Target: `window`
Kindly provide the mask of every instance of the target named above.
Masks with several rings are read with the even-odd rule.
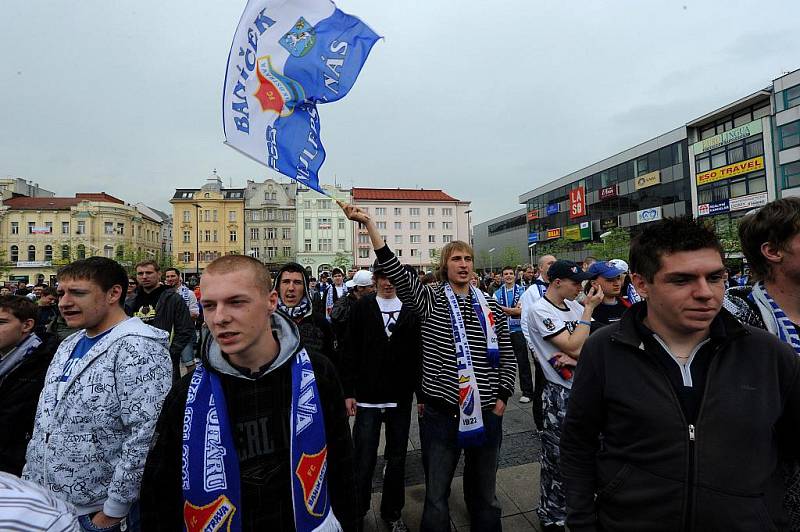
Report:
[[[397,221],[399,222],[394,222],[394,226],[395,230],[402,230],[402,222]]]
[[[85,225],[85,221],[78,221],[77,223],[77,227],[76,234],[81,235],[86,233]]]
[[[183,231],[183,243],[190,243],[191,241],[191,232],[189,231]]]
[[[796,86],[783,90],[783,109],[788,109],[795,106],[800,105],[800,85],[796,85]]]
[[[310,230],[311,228],[311,218],[304,218],[304,229],[306,230]]]
[[[338,218],[338,224],[337,226],[339,231],[341,231],[345,230],[345,219],[343,218]]]
[[[236,211],[228,211],[228,221],[231,222],[235,222],[236,220]]]
[[[384,221],[380,221],[376,222],[377,229],[386,229],[386,222]]]
[[[318,209],[323,210],[330,210],[332,205],[332,201],[329,199],[319,199],[321,200],[317,200],[317,205]]]
[[[402,235],[395,235],[394,239],[394,243],[397,244],[402,244],[403,240]]]
[[[259,257],[259,248],[255,247],[254,248],[250,248],[250,250],[248,253],[248,255],[254,258],[258,259]]]
[[[323,252],[331,252],[332,250],[332,239],[328,238],[323,238],[318,240],[318,251]]]
[[[111,222],[104,222],[104,234],[108,235],[113,234],[113,223]]]
[[[435,235],[428,235],[428,242],[430,243],[434,243],[436,242],[436,238]]]
[[[346,244],[345,239],[340,238],[339,240],[338,238],[338,250],[341,251],[346,249]]]
[[[452,235],[443,235],[442,238],[442,242],[444,243],[448,243],[452,242]]]
[[[253,221],[260,221],[261,219],[261,211],[259,210],[253,210],[251,213],[251,217]]]
[[[428,216],[434,216],[435,214],[435,208],[428,208],[427,211]]]
[[[386,214],[386,208],[382,207],[377,207],[375,210],[375,215],[378,216],[385,216]]]
[[[209,209],[205,209],[203,212],[203,221],[208,222],[212,221],[211,220],[211,212]]]
[[[259,228],[250,228],[250,239],[253,240],[258,240],[259,238]]]
[[[184,210],[183,213],[183,222],[185,223],[190,222],[191,218],[190,217],[190,211],[188,210]]]
[[[311,252],[312,250],[312,243],[311,239],[305,239],[304,242],[304,251],[307,252]]]
[[[394,215],[397,216],[401,216],[402,214],[402,208],[394,208]]]
[[[781,166],[783,185],[784,189],[792,188],[800,186],[800,161],[797,161]]]
[[[218,232],[217,230],[213,230],[213,242],[218,242]]]
[[[442,215],[445,216],[452,216],[453,212],[452,208],[443,208],[442,211]]]
[[[122,235],[124,235],[124,223],[119,223],[118,221],[116,229],[117,234]],[[154,237],[155,239],[155,232],[153,232]]]
[[[437,254],[437,250],[435,249],[429,249],[429,258],[436,258]]]
[[[411,235],[410,238],[410,243],[414,244],[416,243],[417,244],[421,242],[421,236],[419,235]]]
[[[290,257],[292,253],[291,252],[291,247],[289,246],[284,246],[282,252],[283,250],[283,256],[286,257]]]
[[[726,151],[724,147],[722,147],[711,151],[711,167],[716,168],[727,165],[726,155]]]
[[[289,228],[282,228],[282,239],[287,240],[291,239],[291,229]]]
[[[410,250],[410,254],[412,257],[416,257],[420,255],[419,253],[419,249],[415,248],[413,248]]]
[[[435,229],[435,222],[430,221],[428,222],[427,223],[427,227],[430,231],[431,230]]]
[[[397,249],[395,252],[396,256],[398,257],[402,257],[403,255],[403,250],[401,249]]]
[[[318,220],[318,228],[321,229],[331,229],[332,225],[331,224],[331,218],[327,217],[320,217]]]
[[[778,128],[780,143],[780,149],[785,149],[800,145],[800,121],[794,121]]]
[[[204,237],[203,241],[206,242],[211,242],[211,230],[204,230],[203,233],[203,237]]]
[[[35,226],[35,222],[28,222],[28,234],[33,234],[33,231]]]
[[[70,258],[70,246],[68,245],[62,245],[61,250],[61,259],[64,260],[69,260]]]
[[[420,214],[420,209],[418,208],[410,208],[410,215],[413,216],[419,216]]]
[[[304,200],[303,203],[303,208],[306,209],[310,209],[311,207],[311,201],[309,200]]]
[[[113,246],[109,245],[105,245],[104,248],[104,255],[102,255],[106,258],[113,258],[114,250]]]
[[[752,158],[763,154],[763,141],[760,135],[756,141],[747,142],[745,146],[746,158]]]
[[[11,234],[19,234],[19,222],[11,222]]]
[[[32,262],[36,260],[36,249],[34,245],[29,245],[28,250],[27,260]]]
[[[452,222],[442,222],[442,229],[443,229],[447,230],[452,229]]]
[[[369,254],[370,254],[369,248],[359,248],[358,253],[358,257],[364,259],[369,258]]]
[[[271,240],[275,239],[277,236],[277,228],[273,227],[269,227],[265,229],[266,239]]]
[[[229,241],[232,242],[237,242],[237,231],[235,230],[230,230],[229,233]]]
[[[420,228],[420,222],[410,222],[410,229],[414,230]]]
[[[182,255],[182,261],[183,263],[187,263],[191,262],[192,258],[191,253],[189,252],[183,252]]]
[[[19,250],[18,246],[14,245],[10,247],[10,261],[13,262],[18,262],[19,258]]]

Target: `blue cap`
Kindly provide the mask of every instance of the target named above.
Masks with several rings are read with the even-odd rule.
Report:
[[[599,276],[608,279],[613,279],[625,273],[625,272],[617,268],[610,262],[604,262],[598,261],[590,266],[587,271],[595,278]]]

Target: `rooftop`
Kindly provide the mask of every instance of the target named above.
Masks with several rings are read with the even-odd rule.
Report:
[[[102,192],[100,193],[76,193],[75,198],[67,197],[36,197],[18,196],[4,201],[3,204],[13,209],[30,210],[66,210],[71,207],[76,206],[82,201],[90,201],[114,203],[125,205],[123,201],[106,193]]]
[[[358,188],[354,187],[352,190],[353,201],[376,200],[426,201],[438,201],[457,202],[459,200],[438,189],[404,189]]]

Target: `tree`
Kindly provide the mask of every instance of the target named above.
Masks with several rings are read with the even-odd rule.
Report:
[[[5,278],[8,276],[12,269],[12,263],[7,260],[7,253],[4,249],[0,251],[0,277]]]
[[[519,251],[516,247],[512,246],[506,246],[502,251],[500,257],[501,264],[498,266],[502,268],[506,266],[516,267],[521,261],[521,257]]]
[[[489,254],[487,250],[480,250],[477,254],[478,263],[479,263],[482,269],[486,270],[490,263],[490,258]]]
[[[335,256],[332,262],[333,266],[337,267],[345,272],[349,268],[352,263],[352,257],[347,253],[343,251],[338,251]]]
[[[726,259],[730,258],[734,255],[738,255],[742,253],[741,244],[738,233],[738,227],[740,219],[731,219],[726,215],[721,215],[709,219],[707,223],[714,229],[720,241]]]
[[[573,250],[572,242],[566,240],[562,238],[551,240],[540,243],[537,244],[536,254],[540,257],[544,255],[553,255],[557,257]]]
[[[628,260],[630,245],[630,230],[618,227],[610,230],[608,235],[599,242],[592,242],[584,246],[584,251],[593,256],[601,260],[619,259]]]

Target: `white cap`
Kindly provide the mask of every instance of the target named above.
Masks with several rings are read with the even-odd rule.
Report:
[[[607,261],[611,264],[616,268],[623,271],[624,272],[629,272],[629,267],[627,263],[623,260],[621,259],[614,259]]]
[[[373,282],[373,275],[371,271],[365,270],[360,270],[355,273],[352,279],[346,282],[346,286],[349,288],[353,288],[357,286],[363,287],[367,287],[372,286]]]

